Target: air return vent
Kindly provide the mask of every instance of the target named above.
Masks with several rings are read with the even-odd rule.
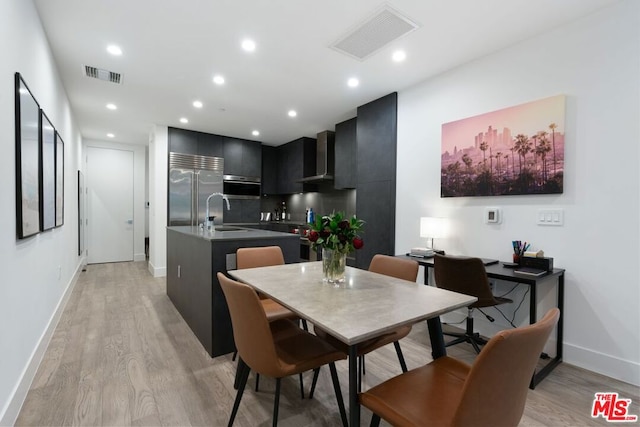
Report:
[[[120,73],[115,73],[115,72],[84,65],[84,71],[86,76],[91,78],[95,78],[100,80],[117,84],[122,84],[122,77]]]
[[[399,12],[386,5],[370,18],[350,31],[331,46],[331,48],[359,60],[363,60],[379,50],[391,42],[406,35],[419,28],[419,25]]]

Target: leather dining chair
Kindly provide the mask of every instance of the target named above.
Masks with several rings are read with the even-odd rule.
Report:
[[[546,342],[560,315],[559,309],[553,308],[537,323],[519,328],[502,331],[492,337],[471,366],[448,356],[441,357],[421,367],[392,378],[359,395],[360,403],[374,413],[370,426],[378,426],[381,418],[393,425],[402,426],[454,426],[458,427],[473,426],[517,426],[523,414],[530,382],[540,355]]]
[[[240,382],[228,425],[232,426],[240,404],[249,373],[252,370],[260,374],[275,378],[276,384],[272,425],[277,426],[281,379],[284,377],[297,374],[329,364],[334,389],[343,425],[347,425],[346,413],[334,361],[345,359],[347,357],[325,341],[302,329],[289,319],[279,319],[269,323],[255,290],[247,285],[228,278],[223,273],[216,273],[228,305],[232,323],[233,334],[239,355]]]
[[[487,341],[474,331],[474,309],[479,309],[514,302],[510,299],[494,296],[490,287],[484,264],[480,258],[445,256],[436,254],[434,260],[434,276],[437,287],[456,292],[477,297],[477,301],[468,307],[465,333],[445,333],[457,338],[445,344],[447,347],[464,342],[470,343],[478,354],[480,351],[480,345],[484,345]],[[487,316],[490,321],[494,320]]]
[[[268,246],[266,247],[250,247],[237,249],[236,254],[236,265],[237,269],[241,269],[261,267],[286,264],[280,246]],[[294,319],[299,319],[294,313],[275,301],[260,294],[260,300],[269,321],[285,318]]]
[[[373,257],[369,267],[369,271],[385,275],[404,280],[415,282],[418,274],[419,265],[416,261],[378,254]],[[358,371],[360,374],[364,372],[364,355],[384,346],[393,342],[402,371],[407,373],[407,368],[399,342],[399,340],[405,337],[412,331],[412,325],[406,325],[398,328],[384,335],[363,342],[358,345],[358,355],[360,367]],[[316,335],[326,340],[335,347],[348,354],[348,346],[322,329],[313,327]],[[317,375],[317,371],[314,376],[314,382],[311,389],[310,396],[312,396]]]

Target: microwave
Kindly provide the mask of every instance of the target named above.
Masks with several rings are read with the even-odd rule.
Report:
[[[261,181],[259,177],[250,177],[231,175],[223,175],[223,193],[230,199],[260,199],[261,191]]]

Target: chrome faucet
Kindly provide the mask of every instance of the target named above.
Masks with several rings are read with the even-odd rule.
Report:
[[[206,200],[205,226],[207,230],[211,231],[211,230],[213,226],[213,220],[210,220],[210,201],[212,197],[217,196],[221,196],[226,203],[227,207],[227,210],[230,210],[230,205],[229,200],[227,196],[221,193],[217,192],[216,192],[209,195]]]

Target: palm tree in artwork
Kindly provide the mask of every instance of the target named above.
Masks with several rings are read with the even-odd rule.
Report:
[[[543,131],[544,132],[539,132],[538,144],[535,148],[535,154],[539,156],[542,160],[543,166],[543,182],[547,182],[547,176],[546,157],[548,152],[552,150],[547,137],[547,133]]]
[[[531,147],[531,143],[526,135],[522,134],[516,135],[514,148],[517,153],[518,151],[519,157],[519,168],[521,176],[522,174],[522,164],[525,159],[526,161],[526,154],[530,151]]]
[[[516,148],[514,144],[509,150],[511,151],[512,157],[512,168],[511,166],[512,172],[512,177],[515,177],[515,162],[514,153],[516,150]]]
[[[503,153],[499,151],[495,154],[496,162],[496,171],[499,176],[500,174],[500,159],[503,155]]]
[[[488,148],[488,143],[485,141],[483,141],[479,147],[481,151],[482,149],[483,155],[483,162],[486,170],[486,151],[489,147]]]
[[[532,146],[535,148],[537,144],[537,141],[538,135],[532,135],[531,138]],[[537,157],[534,152],[534,173],[537,173]]]
[[[555,141],[555,130],[558,126],[554,123],[550,123],[549,127],[552,131],[552,135],[551,133],[552,138],[553,156],[553,171],[555,177],[556,171],[556,160]]]

